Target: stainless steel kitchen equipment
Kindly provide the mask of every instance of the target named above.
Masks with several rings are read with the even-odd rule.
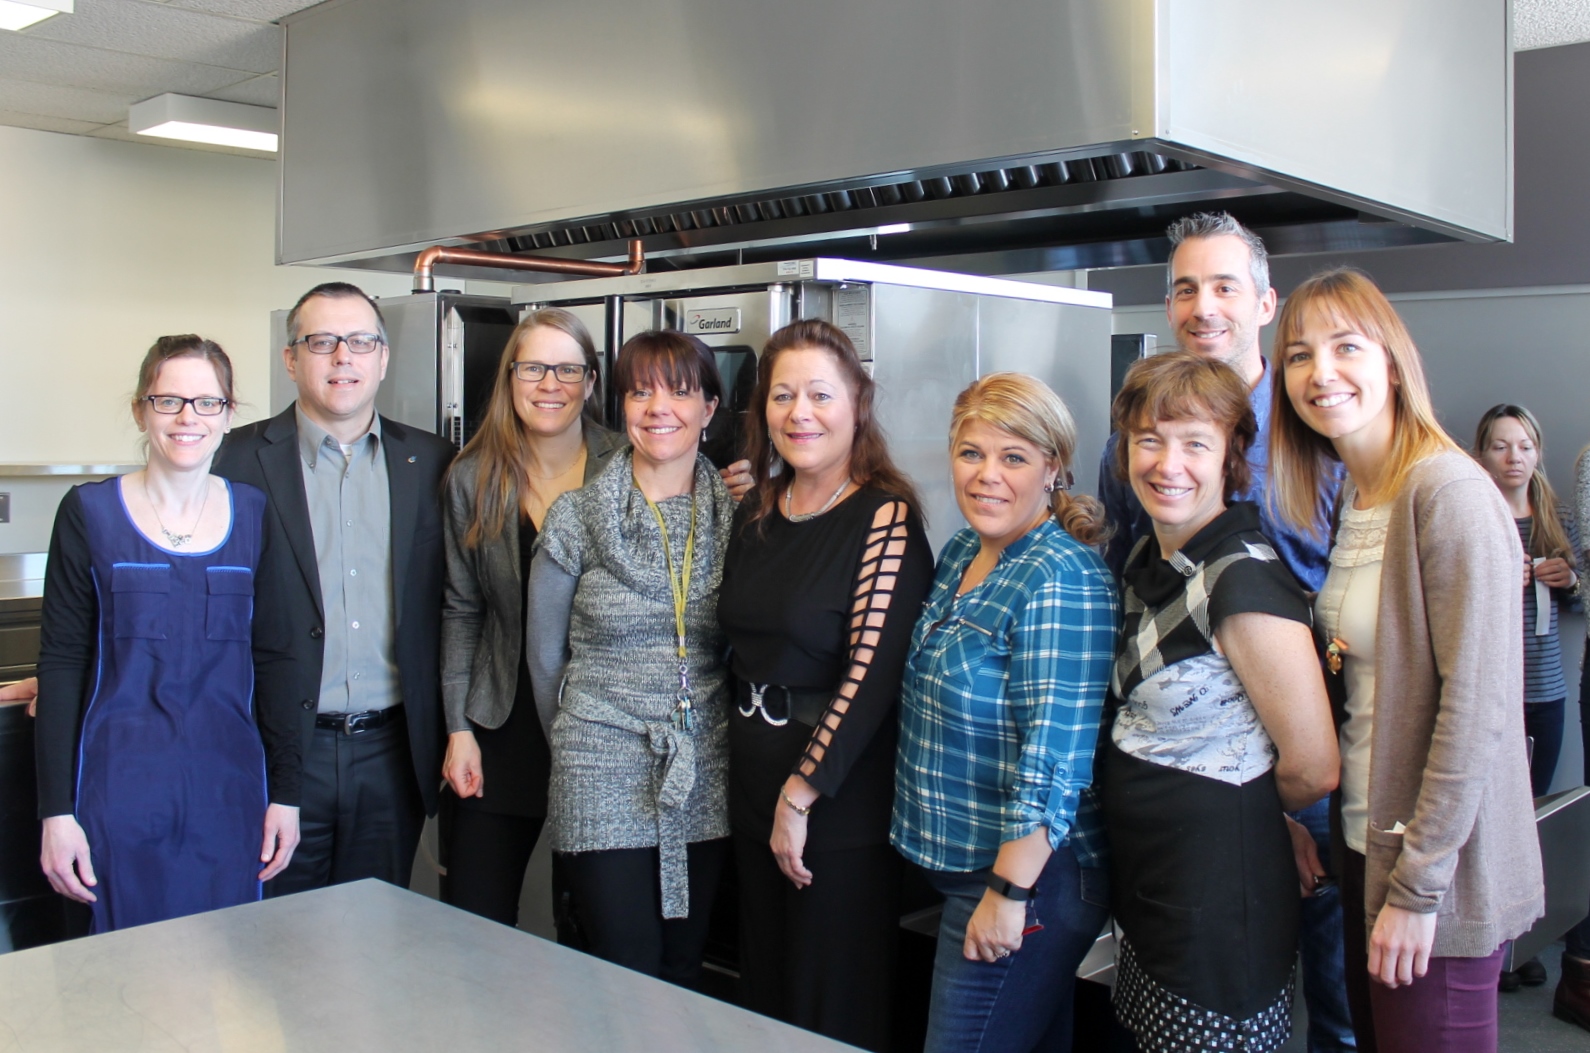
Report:
[[[516,321],[507,299],[443,292],[391,297],[377,301],[386,323],[390,352],[388,371],[378,393],[377,411],[393,420],[445,436],[461,447],[473,434],[492,385],[500,355]],[[287,343],[286,310],[272,312],[270,407],[272,416],[286,408],[296,397],[296,390],[285,368],[280,351]]]
[[[772,332],[797,318],[823,318],[844,329],[880,386],[876,412],[896,459],[921,490],[935,548],[963,524],[948,481],[947,427],[953,398],[975,377],[1001,370],[1020,370],[1045,379],[1067,402],[1079,424],[1076,478],[1089,486],[1108,430],[1111,297],[1085,290],[838,259],[808,258],[737,266],[516,286],[512,298],[516,309],[562,306],[580,316],[610,356],[627,337],[647,328],[674,328],[698,337],[717,350],[729,398],[748,395],[754,376],[754,356]]]
[[[895,261],[986,254],[990,262],[949,264],[990,274],[1113,266],[1162,260],[1166,220],[1202,207],[1228,208],[1263,235],[1273,253],[1314,252],[1447,240],[1504,240],[1512,237],[1512,58],[1508,0],[1339,0],[1328,5],[1241,0],[1019,0],[927,10],[910,0],[811,0],[795,5],[686,0],[654,8],[616,0],[541,5],[509,0],[334,0],[285,17],[278,259],[408,271],[416,251],[435,243],[621,263],[638,237],[648,258],[690,267],[821,254]],[[591,68],[596,41],[605,55],[627,57]],[[500,278],[462,266],[447,274]]]

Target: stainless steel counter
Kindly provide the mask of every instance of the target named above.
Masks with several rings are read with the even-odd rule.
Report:
[[[12,1051],[168,1051],[382,1053],[513,1050],[660,1053],[722,1050],[803,1053],[851,1048],[681,989],[373,880],[0,956],[0,1053]]]

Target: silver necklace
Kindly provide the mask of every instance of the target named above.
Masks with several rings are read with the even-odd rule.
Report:
[[[202,519],[211,487],[206,477],[204,494],[201,500],[201,507],[189,532],[185,534],[176,534],[166,528],[156,505],[147,487],[147,473],[141,482],[145,492],[147,500],[155,514],[162,533],[172,548],[180,548],[191,541],[199,523]]]
[[[852,482],[847,476],[823,506],[814,512],[799,514],[793,514],[791,510],[793,485],[793,481],[785,493],[785,515],[787,520],[798,523],[813,519],[827,512],[837,501]]]

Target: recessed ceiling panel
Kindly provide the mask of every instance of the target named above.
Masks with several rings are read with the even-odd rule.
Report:
[[[13,79],[66,85],[145,98],[166,92],[202,94],[238,83],[241,78],[236,70],[112,52],[100,49],[0,32],[0,70]]]
[[[200,63],[256,73],[270,73],[279,67],[281,43],[280,28],[270,25],[212,16],[172,7],[129,0],[99,0],[78,5],[75,14],[48,19],[27,33],[29,37],[157,58]]]

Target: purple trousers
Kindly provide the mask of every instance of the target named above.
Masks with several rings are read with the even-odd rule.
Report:
[[[1365,924],[1365,856],[1348,849],[1341,881],[1348,999],[1360,1053],[1496,1053],[1498,1045],[1498,982],[1504,948],[1482,958],[1430,957],[1427,974],[1408,985],[1392,989],[1369,978]]]

